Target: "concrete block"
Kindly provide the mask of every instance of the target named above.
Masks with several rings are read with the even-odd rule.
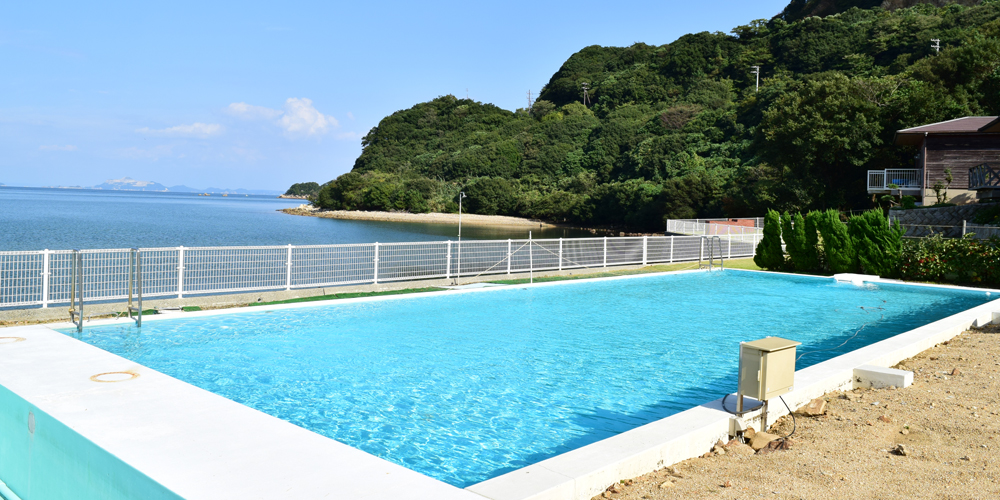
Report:
[[[893,386],[900,388],[909,387],[913,382],[913,372],[871,365],[863,365],[853,369],[853,387],[882,388]]]

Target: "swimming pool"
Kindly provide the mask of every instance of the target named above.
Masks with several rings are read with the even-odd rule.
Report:
[[[466,486],[614,435],[716,398],[735,389],[737,342],[773,335],[801,341],[799,369],[991,300],[989,293],[880,283],[860,287],[827,279],[735,271],[660,275],[438,294],[146,322],[141,330],[123,324],[88,327],[79,338],[123,357],[453,485]]]

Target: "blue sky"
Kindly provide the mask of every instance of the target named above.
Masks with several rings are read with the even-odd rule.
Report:
[[[294,2],[33,2],[0,0],[0,182],[9,185],[92,185],[123,176],[194,187],[281,189],[300,181],[326,182],[350,170],[361,151],[360,139],[387,114],[442,95],[465,96],[512,110],[526,105],[526,91],[536,94],[569,55],[588,45],[625,46],[638,42],[662,45],[690,32],[722,31],[779,13],[789,0],[746,0],[575,2]]]

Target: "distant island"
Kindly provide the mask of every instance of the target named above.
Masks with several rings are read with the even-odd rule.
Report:
[[[184,185],[166,186],[154,181],[135,180],[129,177],[124,177],[120,179],[110,179],[91,187],[79,186],[50,186],[55,188],[74,189],[90,189],[101,190],[134,191],[166,192],[187,193],[232,194],[277,195],[283,194],[280,190],[249,189],[241,188],[235,189],[210,187],[203,189],[194,188]]]

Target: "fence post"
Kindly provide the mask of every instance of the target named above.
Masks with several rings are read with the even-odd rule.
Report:
[[[559,244],[558,259],[559,257],[558,270],[560,271],[562,270],[563,262],[563,238],[559,238]]]
[[[701,236],[699,240],[699,263],[702,262],[704,255],[704,245],[705,237]]]
[[[962,222],[962,235],[963,237],[966,235],[967,231],[967,222],[968,221],[964,220]]]
[[[292,263],[293,248],[291,244],[288,244],[287,248],[286,269],[286,291],[290,291],[291,287]]]
[[[673,258],[674,250],[674,236],[670,236],[670,245],[668,263],[673,263],[674,257]]]
[[[50,251],[46,249],[42,251],[43,259],[42,284],[42,308],[47,308],[49,300],[50,274]]]
[[[727,258],[732,259],[732,240],[730,237],[728,240],[728,245]]]
[[[184,279],[184,247],[180,246],[178,249],[178,290],[177,292],[178,298],[182,298],[184,289],[183,287]]]
[[[647,265],[647,236],[643,236],[642,243],[642,265],[645,266]]]
[[[512,247],[512,240],[508,238],[507,253],[507,274],[510,275],[511,273]]]
[[[379,243],[375,241],[374,246],[373,271],[373,284],[377,285],[378,281],[378,277],[379,249]]]
[[[607,236],[603,237],[603,267],[607,267]]]
[[[447,242],[446,266],[446,280],[450,278],[450,269],[451,253],[451,249],[452,243],[449,239]]]

